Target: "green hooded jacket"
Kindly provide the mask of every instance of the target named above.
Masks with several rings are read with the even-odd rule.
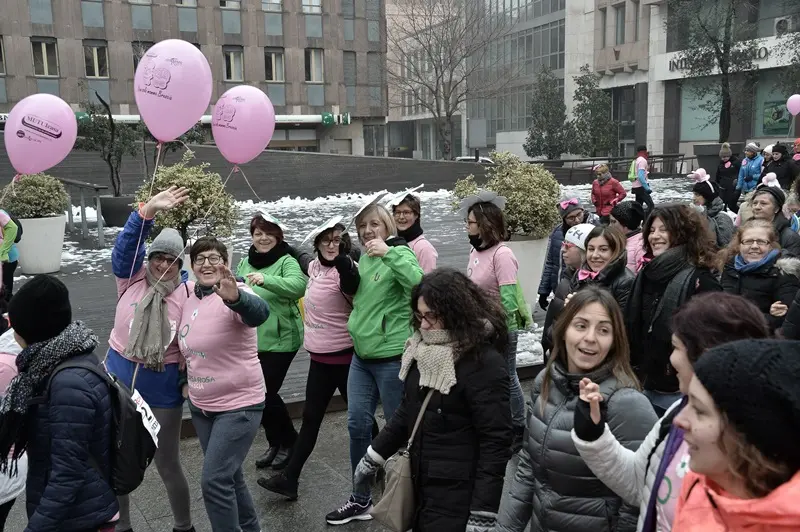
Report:
[[[423,272],[413,251],[404,245],[389,246],[389,250],[382,258],[362,255],[358,265],[360,283],[353,300],[353,308],[348,323],[348,330],[353,340],[355,351],[360,358],[367,360],[395,357],[403,353],[405,343],[412,333],[410,300],[412,288],[422,280]]]
[[[258,327],[258,352],[290,352],[299,350],[303,342],[304,328],[297,301],[303,297],[306,289],[307,279],[301,270],[298,262],[289,255],[284,255],[273,264],[263,269],[255,269],[245,256],[237,266],[236,275],[243,278],[258,296],[267,301],[270,313],[268,320]],[[264,277],[264,283],[260,286],[248,282],[246,276],[250,273],[261,273]]]

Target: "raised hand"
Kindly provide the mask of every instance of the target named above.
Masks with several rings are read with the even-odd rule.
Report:
[[[171,209],[185,202],[189,197],[189,190],[184,187],[172,186],[154,196],[144,205],[144,213],[146,217],[151,218],[159,212]]]
[[[600,401],[603,401],[603,397],[599,390],[599,385],[595,383],[588,378],[583,378],[579,384],[580,399],[585,402],[589,403],[591,420],[598,425],[601,421]]]
[[[381,238],[376,238],[371,240],[366,243],[367,252],[368,256],[373,257],[383,257],[388,251],[388,246]]]
[[[239,300],[239,293],[236,280],[229,268],[223,264],[219,264],[217,267],[221,277],[219,283],[213,287],[214,292],[222,298],[226,303],[233,303]]]

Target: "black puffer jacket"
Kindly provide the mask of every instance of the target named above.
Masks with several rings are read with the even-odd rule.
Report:
[[[479,361],[466,358],[456,364],[456,383],[446,396],[434,391],[411,450],[411,459],[416,499],[415,532],[434,531],[464,531],[471,511],[497,512],[501,497],[506,464],[511,457],[512,427],[509,394],[509,380],[504,356],[487,344]],[[372,443],[373,450],[386,459],[406,445],[428,389],[419,387],[420,375],[415,363],[404,382],[404,394],[401,404],[385,427]]]
[[[778,235],[780,245],[782,249],[782,255],[785,257],[800,257],[800,234],[791,229],[791,223],[782,213],[778,213],[774,219],[773,224]]]
[[[774,146],[773,150],[782,153],[781,159],[777,161],[772,161],[765,165],[761,175],[762,179],[768,173],[775,173],[782,190],[790,190],[793,182],[797,175],[798,167],[793,162],[785,145],[779,144]]]
[[[532,393],[532,407],[528,412],[526,438],[519,456],[519,464],[510,488],[501,505],[496,532],[524,532],[531,520],[530,532],[588,532],[635,531],[637,523],[638,510],[627,505],[595,476],[580,456],[571,437],[575,410],[579,397],[578,384],[582,378],[588,377],[598,384],[603,395],[609,429],[620,443],[632,452],[636,450],[658,420],[647,398],[635,389],[623,386],[612,374],[609,366],[605,365],[588,374],[568,374],[559,361],[555,361],[550,368],[540,373],[536,379]],[[548,371],[552,378],[547,399],[541,397],[544,378]]]
[[[626,253],[610,263],[595,279],[578,280],[578,272],[573,272],[569,278],[561,281],[548,308],[545,320],[542,342],[543,349],[548,352],[553,347],[552,336],[555,323],[564,307],[566,297],[571,294],[590,284],[598,284],[611,292],[619,304],[624,315],[626,309],[630,293],[636,276],[626,267]]]
[[[720,160],[716,173],[715,178],[716,183],[723,189],[727,190],[731,190],[735,189],[738,180],[738,176],[742,162],[735,154],[727,161]]]
[[[771,330],[779,329],[783,323],[783,318],[774,317],[770,315],[770,308],[773,303],[780,302],[790,307],[800,287],[800,259],[792,258],[776,259],[751,272],[739,272],[735,268],[733,259],[726,264],[722,273],[721,282],[724,292],[743,296],[757,306],[765,316]]]

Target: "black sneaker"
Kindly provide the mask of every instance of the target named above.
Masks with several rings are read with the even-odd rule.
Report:
[[[274,461],[279,450],[279,446],[270,446],[268,450],[255,460],[256,468],[261,469],[266,468],[271,466]]]
[[[326,515],[326,522],[331,525],[343,525],[355,521],[365,521],[373,519],[371,515],[372,505],[371,499],[366,505],[362,505],[355,502],[354,498],[351,496],[348,501],[340,508]]]
[[[280,448],[274,458],[274,460],[271,465],[272,469],[278,471],[285,469],[289,463],[291,459],[293,452],[293,447],[280,447]]]
[[[298,480],[289,478],[285,473],[280,473],[268,479],[264,477],[259,478],[257,481],[258,485],[267,490],[285,497],[290,501],[296,501],[298,498]]]

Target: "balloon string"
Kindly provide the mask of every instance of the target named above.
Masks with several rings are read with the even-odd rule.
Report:
[[[156,146],[157,153],[156,158],[155,165],[147,197],[149,200],[152,196],[152,192],[153,190],[157,172],[161,158],[163,144],[160,140]],[[142,223],[140,229],[136,246],[136,251],[138,254],[139,246],[141,245],[145,223]],[[132,263],[128,281],[130,282],[134,274],[134,270],[136,261],[134,260]]]
[[[10,190],[16,196],[15,188],[15,184],[21,179],[22,175],[17,173],[12,179],[11,183],[4,189],[2,196],[0,196],[0,204],[1,206],[5,198]]]
[[[250,183],[244,172],[238,166],[234,166],[234,170],[241,173],[246,183],[255,197],[259,202],[263,202],[263,201],[258,195]]]

